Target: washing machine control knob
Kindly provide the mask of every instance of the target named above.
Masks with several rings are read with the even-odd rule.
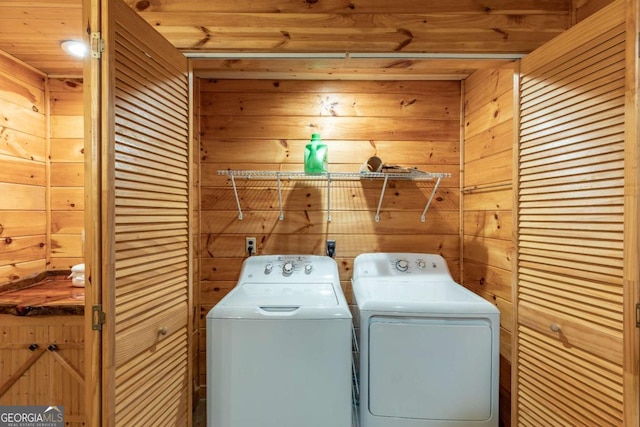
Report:
[[[306,274],[310,274],[312,270],[313,269],[312,264],[306,264],[305,267],[305,272]]]
[[[265,274],[270,274],[272,271],[273,267],[271,263],[269,263],[265,265]]]
[[[294,266],[293,262],[289,261],[284,264],[282,268],[283,274],[288,275],[292,274],[294,270]]]
[[[400,271],[404,272],[408,270],[409,264],[410,263],[406,260],[398,260],[395,265],[397,270]]]
[[[425,261],[421,260],[419,260],[417,264],[417,265],[419,269],[423,269],[427,266],[426,265]]]

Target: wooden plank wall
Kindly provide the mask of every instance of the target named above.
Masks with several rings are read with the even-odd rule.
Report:
[[[200,146],[200,134],[196,131],[192,131],[192,186],[190,195],[191,213],[192,217],[191,221],[192,268],[192,283],[191,292],[192,304],[191,345],[191,378],[193,390],[193,406],[198,404],[200,393],[200,365],[199,361],[200,327],[200,318],[199,314],[200,308],[200,257],[199,259],[201,241],[200,236],[200,159],[199,152],[196,148]],[[192,121],[193,129],[201,129],[199,124],[200,118],[200,90],[199,86],[200,80],[193,78],[192,99],[193,108]]]
[[[335,239],[342,283],[346,297],[351,298],[349,282],[354,257],[361,253],[402,251],[440,253],[446,258],[455,277],[459,280],[459,178],[460,82],[266,81],[205,80],[201,82],[201,247],[200,366],[201,384],[205,383],[205,350],[204,333],[206,313],[235,285],[245,253],[245,237],[257,237],[257,254],[324,254],[326,239]],[[332,222],[327,222],[326,183],[292,182],[283,186],[284,220],[278,221],[278,202],[275,182],[238,181],[238,191],[245,218],[239,222],[233,191],[228,178],[216,175],[219,169],[267,170],[302,170],[304,147],[316,131],[329,146],[329,171],[357,171],[367,158],[376,154],[386,163],[452,174],[452,178],[444,179],[423,224],[419,219],[433,185],[429,182],[390,182],[384,200],[380,222],[373,221],[383,181],[333,182],[332,187]]]
[[[512,174],[514,97],[513,69],[479,70],[466,79],[464,97],[465,113],[463,204],[463,285],[495,304],[501,312],[500,402],[500,417],[503,425],[510,426],[510,394],[511,346],[513,327],[512,304],[512,258],[514,247],[512,236],[513,203]]]
[[[8,56],[0,54],[0,113],[3,119],[0,128],[0,216],[0,283],[21,278],[48,270],[69,270],[72,265],[82,262],[82,240],[84,195],[83,168],[84,157],[83,130],[82,82],[78,80],[58,79],[47,79],[39,72]]]
[[[47,157],[47,106],[45,77],[39,72],[0,52],[0,283],[25,277],[32,274],[45,271],[48,254],[47,179],[49,167]]]
[[[573,7],[574,25],[582,21],[590,16],[599,10],[605,7],[614,2],[614,0],[573,0]]]
[[[84,130],[83,85],[81,80],[73,79],[49,79],[50,116],[50,157],[51,167],[50,190],[51,237],[49,270],[68,270],[74,265],[83,262],[84,198]]]

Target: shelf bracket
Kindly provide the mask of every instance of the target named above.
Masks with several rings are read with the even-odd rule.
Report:
[[[330,222],[332,221],[331,212],[331,193],[330,189],[331,181],[331,175],[327,173],[327,221]]]
[[[429,208],[434,196],[441,181],[442,177],[443,176],[439,176],[435,184],[431,194],[429,198],[421,216],[421,222],[425,222],[426,215],[428,208]]]
[[[381,192],[377,209],[375,217],[375,222],[379,222],[380,220],[380,212],[385,193],[387,186],[388,179],[388,175],[384,177],[384,180]]]
[[[276,172],[278,197],[279,207],[279,219],[281,222],[284,218],[283,207],[282,199],[281,186],[281,176],[280,172]]]
[[[238,220],[242,220],[243,218],[243,214],[241,208],[237,189],[234,176],[233,174],[228,175],[230,176],[234,193],[238,211]]]

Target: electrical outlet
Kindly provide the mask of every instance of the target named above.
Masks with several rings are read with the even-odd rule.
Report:
[[[326,255],[330,257],[335,257],[336,247],[336,241],[334,240],[327,240],[326,243]]]
[[[256,242],[256,238],[254,237],[246,237],[245,242],[245,249],[246,253],[250,256],[256,254],[257,250]]]

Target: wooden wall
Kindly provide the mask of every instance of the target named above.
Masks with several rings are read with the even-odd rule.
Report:
[[[496,305],[501,313],[500,408],[502,425],[510,426],[510,392],[511,346],[513,327],[512,304],[512,257],[513,253],[512,226],[513,191],[512,186],[514,95],[514,71],[510,69],[480,70],[465,80],[464,145],[463,217],[463,284]]]
[[[31,274],[45,271],[48,254],[47,184],[49,171],[47,145],[47,102],[45,77],[39,72],[0,52],[0,283],[25,277]]]
[[[50,193],[51,237],[49,270],[68,270],[74,265],[83,262],[83,250],[82,241],[84,226],[84,132],[83,86],[81,80],[63,79],[49,79],[50,116],[50,158],[51,166]]]
[[[49,270],[69,270],[72,265],[82,262],[82,243],[84,199],[83,164],[84,160],[82,80],[47,79],[44,75],[0,51],[0,193],[0,283],[18,279]]]
[[[582,21],[590,16],[599,10],[605,7],[614,2],[614,0],[573,0],[573,6],[574,24],[578,23]]]
[[[257,254],[324,254],[326,239],[336,239],[342,286],[350,300],[349,284],[354,256],[364,252],[388,252],[399,251],[440,253],[446,258],[455,277],[459,279],[459,190],[460,82],[237,81],[210,80],[201,82],[201,294],[200,318],[202,331],[200,345],[201,383],[205,382],[204,330],[206,313],[235,285],[245,253],[245,237],[257,237]],[[419,219],[433,185],[429,182],[390,182],[383,203],[380,223],[373,221],[383,181],[333,182],[331,192],[332,222],[327,222],[326,183],[289,182],[283,187],[284,220],[279,222],[276,183],[272,181],[238,181],[238,191],[245,218],[239,222],[233,191],[228,178],[216,174],[221,169],[264,170],[302,170],[304,148],[312,133],[320,133],[329,148],[329,171],[357,171],[367,158],[376,154],[386,163],[418,168],[432,172],[448,172],[453,176],[443,181],[423,224]]]
[[[192,305],[191,344],[191,379],[193,390],[193,406],[197,405],[200,398],[200,355],[198,350],[200,342],[200,335],[205,336],[205,331],[200,329],[200,301],[201,297],[200,290],[200,261],[199,257],[201,241],[200,236],[200,160],[199,151],[195,148],[200,146],[200,136],[198,131],[192,131],[192,186],[190,196],[190,206],[192,217],[191,221],[192,269],[192,286],[191,291]],[[199,79],[193,79],[193,95],[192,100],[193,106],[192,123],[193,129],[199,129],[200,113],[199,93],[200,95]]]

